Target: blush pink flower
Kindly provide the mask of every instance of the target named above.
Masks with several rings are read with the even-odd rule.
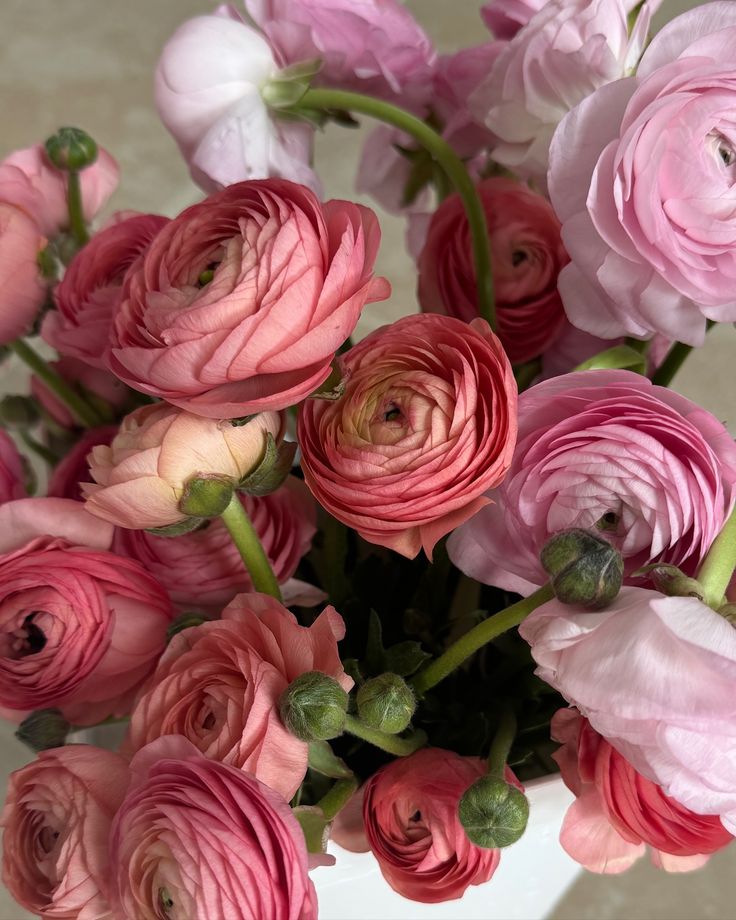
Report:
[[[131,386],[203,416],[217,418],[240,417],[268,409],[286,408],[306,397],[328,378],[335,353],[351,334],[366,303],[387,298],[390,288],[385,280],[371,276],[381,235],[374,213],[344,200],[321,204],[308,189],[280,180],[237,183],[182,213],[158,234],[142,261],[126,277],[124,297],[114,321],[110,369]]]
[[[703,343],[707,320],[736,321],[736,258],[732,241],[736,235],[736,133],[733,126],[736,107],[736,11],[723,2],[698,7],[665,27],[644,55],[636,76],[603,88],[580,104],[561,124],[550,154],[550,191],[572,262],[560,277],[560,289],[569,319],[583,330],[609,338],[625,334],[647,339],[657,332],[695,346]]]
[[[117,529],[113,545],[115,552],[138,560],[166,589],[175,604],[183,609],[221,607],[231,601],[237,593],[253,591],[253,587],[240,555],[222,521],[212,520],[199,529],[174,539],[159,536],[140,530]],[[306,486],[295,477],[289,476],[279,489],[264,497],[240,496],[277,579],[282,586],[291,579],[302,556],[309,551],[316,528],[316,506]]]
[[[3,881],[17,902],[27,910],[49,920],[66,920],[73,917],[83,920],[113,920],[106,893],[111,868],[108,840],[113,817],[123,800],[129,779],[128,765],[120,755],[95,747],[73,744],[42,752],[36,760],[11,774],[1,822],[3,829]]]
[[[15,499],[22,499],[26,494],[25,482],[26,474],[23,460],[11,438],[4,430],[0,429],[0,505]]]
[[[135,752],[162,735],[183,735],[208,757],[248,771],[290,800],[306,775],[309,745],[292,735],[280,720],[278,701],[291,682],[303,673],[318,670],[336,679],[346,691],[354,684],[343,669],[336,644],[345,633],[343,620],[333,607],[327,607],[309,628],[300,626],[292,613],[268,595],[254,593],[240,595],[224,610],[221,619],[184,630],[172,639],[155,672],[136,702],[125,744],[126,752]]]
[[[492,178],[479,182],[478,189],[489,227],[498,320],[498,335],[511,363],[523,362],[541,355],[560,333],[565,323],[565,317],[557,286],[558,275],[568,259],[560,237],[560,224],[548,202],[524,185],[505,178]],[[432,217],[424,247],[418,261],[418,296],[423,311],[450,314],[468,322],[478,315],[476,279],[469,224],[460,197],[455,193],[445,199]]]
[[[481,6],[481,15],[486,25],[497,39],[508,40],[512,39],[532,18],[537,13],[545,6],[548,0],[490,0]]]
[[[562,694],[640,775],[662,787],[664,794],[698,815],[718,815],[729,834],[736,832],[736,704],[732,690],[736,676],[736,629],[726,620],[694,597],[668,597],[642,588],[624,587],[614,602],[602,612],[581,612],[554,600],[538,608],[521,625],[520,634],[530,645],[539,676]]]
[[[93,448],[98,445],[109,445],[117,433],[117,426],[107,426],[84,431],[74,445],[54,468],[50,475],[46,494],[50,497],[72,499],[77,502],[83,499],[81,484],[89,481],[90,476],[87,458]]]
[[[618,873],[626,870],[650,848],[653,863],[669,872],[689,871],[702,867],[711,854],[727,846],[733,839],[715,815],[698,815],[665,794],[660,787],[643,776],[574,710],[569,709],[556,712],[551,724],[553,738],[564,745],[552,756],[558,761],[564,782],[577,797],[567,812],[561,829],[560,842],[568,854],[591,872]]]
[[[76,358],[63,357],[57,361],[48,362],[54,371],[77,390],[81,392],[87,400],[93,404],[101,401],[102,405],[117,411],[123,410],[133,394],[122,382],[107,370]],[[45,412],[61,427],[69,429],[78,427],[78,421],[64,402],[39,378],[34,375],[31,379],[31,393]]]
[[[694,570],[727,519],[735,501],[736,445],[724,426],[707,411],[667,388],[653,386],[645,377],[628,371],[591,370],[565,375],[545,381],[524,392],[519,399],[519,438],[511,467],[502,487],[489,495],[494,501],[452,536],[447,547],[453,561],[462,571],[485,583],[526,594],[548,580],[538,555],[551,534],[571,527],[596,528],[622,552],[627,575],[649,562],[664,562]]]
[[[229,423],[200,417],[165,404],[155,404],[141,408],[127,415],[110,445],[101,444],[94,447],[88,458],[93,483],[84,483],[82,487],[87,509],[93,514],[118,526],[139,529],[167,527],[182,521],[188,516],[179,508],[186,486],[191,479],[214,477],[229,481],[234,486],[257,466],[265,453],[268,435],[279,441],[282,428],[281,415],[273,412],[262,413],[243,425],[234,426]]]
[[[222,920],[226,918],[257,918],[261,920],[317,920],[317,896],[307,873],[308,858],[303,833],[286,800],[251,775],[224,763],[204,757],[182,737],[169,737],[156,741],[137,754],[131,764],[132,782],[113,824],[111,837],[112,901],[120,916],[151,920],[169,915],[200,920]]]
[[[38,261],[39,254],[47,242],[35,221],[19,208],[4,202],[0,198],[0,289],[2,293],[2,304],[0,308],[0,345],[5,344],[29,332],[47,295],[47,286],[42,277]]]
[[[112,316],[121,296],[124,273],[148,247],[158,231],[168,222],[166,218],[150,214],[134,214],[118,218],[92,237],[89,243],[77,252],[54,291],[55,310],[45,316],[41,331],[42,337],[61,354],[79,359],[97,368],[105,368]]]
[[[516,386],[508,359],[485,321],[477,319],[469,325],[451,317],[421,315],[406,317],[371,334],[341,358],[347,378],[343,395],[336,401],[308,400],[300,408],[298,435],[305,480],[316,499],[336,518],[356,530],[367,540],[413,558],[423,549],[430,556],[435,543],[486,504],[483,492],[502,480],[510,465],[516,438]]]

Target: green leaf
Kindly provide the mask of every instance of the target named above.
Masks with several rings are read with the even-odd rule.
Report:
[[[576,367],[575,371],[582,371],[596,369],[627,369],[640,374],[646,374],[646,357],[627,345],[619,345],[599,353]]]
[[[385,657],[385,652],[382,639],[382,625],[379,617],[375,610],[371,610],[369,619],[365,661],[368,674],[376,675],[382,673],[386,670]]]
[[[325,741],[315,741],[309,743],[309,754],[308,764],[311,769],[325,776],[336,779],[349,779],[353,777],[353,772],[342,759],[335,755],[329,743]]]
[[[292,807],[292,812],[299,823],[304,834],[308,852],[313,853],[324,853],[329,839],[329,824],[319,806],[300,806]]]
[[[399,643],[386,650],[385,655],[386,670],[402,677],[407,677],[415,673],[427,660],[431,659],[431,655],[423,650],[420,643],[416,641],[408,640]]]

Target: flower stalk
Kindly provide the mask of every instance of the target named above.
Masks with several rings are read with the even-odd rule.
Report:
[[[736,567],[736,509],[734,509],[721,531],[713,542],[701,565],[696,577],[704,592],[705,603],[716,609],[723,603],[723,599]]]
[[[280,601],[282,600],[280,588],[271,566],[252,523],[237,494],[234,493],[228,505],[222,513],[221,518],[227,529],[233,542],[238,550],[249,574],[255,590],[270,595]]]
[[[381,749],[398,757],[406,757],[425,745],[427,738],[425,732],[418,730],[405,738],[383,732],[369,727],[355,716],[347,714],[343,730]]]

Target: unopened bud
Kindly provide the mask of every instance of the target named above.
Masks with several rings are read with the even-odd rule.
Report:
[[[395,734],[404,731],[410,723],[416,707],[416,699],[412,690],[399,675],[392,673],[385,673],[367,681],[359,688],[356,698],[358,712],[360,719],[372,728],[391,734]]]
[[[621,588],[624,568],[622,556],[609,542],[590,531],[575,528],[555,534],[543,547],[540,558],[543,567],[550,576],[556,597],[563,603],[594,609],[601,609],[613,601]]]
[[[22,721],[15,733],[16,737],[36,752],[58,747],[64,745],[71,726],[58,709],[41,709],[33,712]]]
[[[181,498],[179,502],[179,510],[190,517],[201,518],[208,518],[220,516],[228,506],[233,496],[234,485],[231,480],[213,476],[191,479],[186,484]]]
[[[91,165],[96,161],[98,154],[98,148],[96,142],[83,130],[73,127],[62,127],[45,142],[45,149],[50,162],[60,170],[69,171],[79,171]]]
[[[526,829],[529,813],[528,800],[522,791],[501,779],[487,774],[475,781],[466,791],[460,800],[458,812],[460,821],[470,841],[481,848],[497,849],[509,846],[519,840]]]
[[[640,573],[647,575],[652,582],[657,591],[668,596],[676,596],[693,597],[703,600],[705,592],[701,584],[695,579],[687,576],[675,566],[666,564],[646,566]]]
[[[329,740],[341,734],[343,730],[348,707],[348,694],[334,679],[319,671],[313,671],[302,674],[294,680],[282,695],[280,701],[280,713],[282,721],[289,731],[299,739],[305,741]]]
[[[37,405],[33,399],[20,395],[7,395],[0,400],[0,425],[9,430],[19,431],[28,429],[38,423],[40,416]]]

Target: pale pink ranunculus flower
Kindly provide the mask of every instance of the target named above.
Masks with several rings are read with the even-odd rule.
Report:
[[[0,505],[15,499],[21,499],[27,495],[25,486],[26,474],[23,460],[13,440],[4,430],[0,429]]]
[[[481,6],[481,15],[486,25],[496,38],[507,41],[513,38],[523,26],[527,24],[546,4],[548,0],[489,0]]]
[[[114,373],[133,387],[198,414],[215,418],[236,418],[265,410],[286,408],[305,398],[328,378],[335,353],[353,331],[365,304],[386,298],[391,290],[386,280],[372,276],[381,231],[373,211],[350,202],[335,200],[322,204],[307,188],[278,179],[238,183],[185,210],[157,235],[141,262],[126,275],[124,296],[114,320],[110,366]]]
[[[281,65],[292,65],[307,61],[319,60],[321,65],[314,82],[318,85],[359,92],[394,102],[413,111],[422,112],[431,101],[431,82],[435,53],[431,42],[417,21],[399,0],[264,0],[245,0],[245,8],[277,52]]]
[[[3,829],[3,882],[17,902],[26,909],[48,920],[112,920],[113,915],[106,894],[111,868],[108,840],[113,818],[123,800],[129,780],[128,763],[118,754],[88,745],[72,744],[41,752],[36,760],[11,774],[0,824]]]
[[[301,404],[297,434],[305,480],[318,502],[339,520],[358,531],[364,539],[413,558],[423,549],[430,557],[435,543],[486,504],[483,492],[503,479],[511,462],[516,436],[516,385],[507,356],[485,320],[476,319],[470,325],[452,317],[424,314],[405,317],[374,332],[341,357],[346,377],[345,391],[337,401],[309,400]]]
[[[118,915],[143,920],[156,920],[168,914],[191,920],[220,920],[242,918],[262,920],[317,920],[317,897],[307,873],[308,857],[304,835],[286,800],[247,772],[206,757],[182,736],[158,739],[137,754],[131,763],[132,781],[114,821],[110,840],[111,902]]]
[[[629,35],[625,0],[549,0],[511,40],[470,100],[471,111],[498,139],[491,155],[496,161],[510,168],[519,176],[532,179],[543,187],[546,179],[550,142],[557,126],[567,112],[601,86],[619,79],[635,67],[645,43],[651,12],[647,3],[640,13],[634,31]]]
[[[0,198],[0,289],[2,293],[2,302],[0,306],[0,344],[6,344],[29,332],[47,295],[47,286],[42,277],[38,261],[39,254],[47,242],[34,219],[18,207],[4,202]]]
[[[268,435],[279,441],[282,431],[282,416],[274,412],[261,413],[243,425],[234,426],[230,422],[203,418],[165,404],[160,403],[140,408],[126,416],[110,445],[100,444],[94,447],[88,458],[92,483],[83,483],[82,488],[87,511],[118,526],[138,529],[161,528],[183,521],[187,516],[179,507],[187,482],[197,478],[222,478],[234,486],[257,466],[265,453]]]
[[[697,815],[718,815],[729,834],[736,833],[736,703],[732,689],[736,680],[736,631],[731,623],[694,597],[667,597],[644,588],[624,587],[611,605],[601,612],[579,611],[554,599],[538,608],[520,625],[520,634],[530,644],[539,677],[559,691],[640,774],[662,787],[663,792]]]
[[[78,359],[94,367],[105,368],[113,314],[122,294],[122,283],[125,272],[148,247],[156,234],[169,220],[157,214],[133,214],[120,216],[93,236],[89,243],[77,252],[54,290],[55,309],[46,314],[40,332],[45,341],[63,355]]]
[[[196,182],[208,192],[245,180],[277,177],[299,182],[319,192],[319,182],[310,165],[314,130],[306,122],[275,118],[268,108],[261,93],[267,83],[278,75],[279,68],[267,41],[230,7],[220,7],[210,15],[198,16],[183,23],[164,46],[156,69],[155,98],[160,117],[177,142]]]
[[[140,530],[120,529],[116,531],[113,547],[116,552],[138,560],[166,589],[176,605],[183,610],[219,608],[231,601],[236,594],[253,590],[252,582],[241,557],[223,523],[213,519],[202,528],[173,539],[156,535]],[[269,495],[258,497],[241,494],[240,498],[257,534],[277,579],[287,594],[292,586],[288,584],[303,556],[309,551],[316,528],[316,505],[304,483],[290,475],[281,487]]]
[[[644,376],[625,370],[588,370],[548,379],[519,395],[519,435],[512,465],[501,487],[487,495],[493,501],[451,536],[447,549],[460,570],[485,583],[528,594],[548,580],[538,556],[550,535],[570,527],[599,528],[601,536],[611,541],[623,555],[627,575],[647,563],[659,561],[685,567],[690,573],[704,556],[735,504],[736,444],[723,425],[709,412],[667,388],[653,386]]]
[[[707,320],[736,321],[736,259],[732,242],[736,235],[736,77],[736,12],[729,2],[717,2],[698,7],[667,25],[644,54],[637,75],[604,87],[574,109],[559,127],[551,147],[549,181],[552,200],[563,225],[563,237],[572,261],[560,277],[560,289],[569,319],[580,329],[609,338],[626,334],[649,339],[655,332],[691,345],[703,344]]]
[[[665,794],[660,786],[638,773],[631,764],[574,709],[557,710],[551,721],[552,738],[563,744],[552,756],[558,762],[563,780],[577,798],[567,810],[560,833],[560,843],[570,856],[590,871],[611,874],[624,872],[649,849],[653,864],[669,872],[685,872],[701,868],[712,854],[730,844],[733,839],[716,815],[698,815]]]
[[[99,400],[103,405],[121,414],[134,395],[131,390],[109,371],[80,359],[64,356],[60,360],[48,362],[52,369],[64,380],[82,393],[94,405]],[[78,420],[65,403],[37,375],[31,377],[31,393],[45,412],[61,427],[69,429],[79,426]]]
[[[320,671],[335,679],[347,691],[354,684],[342,667],[336,642],[344,637],[345,627],[341,616],[331,607],[326,607],[310,627],[300,626],[292,613],[267,594],[252,593],[239,595],[224,610],[220,619],[181,631],[172,639],[156,670],[137,699],[123,750],[133,753],[162,735],[184,735],[208,756],[252,773],[289,800],[302,782],[307,769],[309,744],[291,735],[279,716],[279,699],[291,682],[305,672]]]
[[[0,202],[11,204],[21,209],[34,220],[44,237],[53,237],[68,226],[69,221],[66,195],[67,177],[65,172],[54,167],[47,158],[43,144],[36,145],[12,152],[0,162]],[[118,184],[119,168],[112,156],[103,148],[99,147],[97,160],[90,166],[80,171],[80,181],[84,218],[90,222],[106,203]]]

